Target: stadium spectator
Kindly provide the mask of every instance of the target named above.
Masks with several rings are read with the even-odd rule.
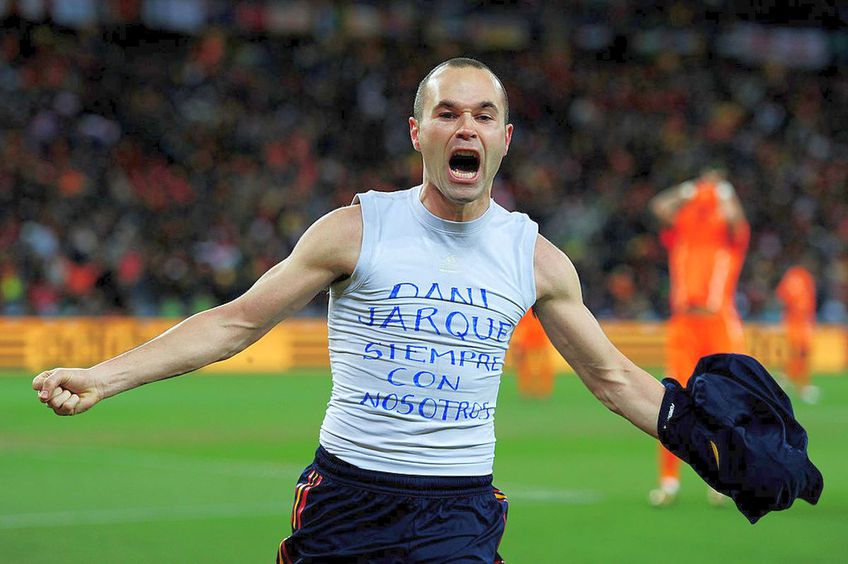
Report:
[[[286,255],[307,224],[352,197],[353,186],[389,187],[416,184],[421,166],[405,143],[405,131],[385,117],[406,111],[408,91],[438,55],[391,36],[365,41],[343,35],[299,38],[267,37],[261,41],[222,27],[193,37],[134,26],[75,31],[10,16],[6,19],[0,52],[0,239],[0,253],[14,264],[26,297],[0,305],[9,314],[186,314],[193,310],[181,293],[197,289],[218,304],[246,290],[255,275]],[[848,205],[844,196],[848,173],[848,151],[840,139],[848,116],[848,79],[845,74],[741,65],[718,57],[707,47],[682,55],[655,56],[590,50],[577,36],[551,45],[533,41],[514,53],[486,53],[516,103],[515,121],[522,139],[492,190],[498,202],[527,210],[550,240],[569,253],[582,273],[586,302],[599,317],[663,318],[669,313],[663,252],[652,236],[645,205],[654,186],[667,186],[687,178],[705,161],[721,156],[749,210],[753,239],[737,297],[746,319],[776,321],[780,312],[771,292],[788,266],[793,246],[801,244],[818,257],[820,286],[819,317],[824,322],[844,322],[848,297]],[[63,262],[100,257],[97,298],[69,291]],[[117,283],[121,259],[131,248],[139,255],[141,276],[131,285]],[[615,14],[622,33],[634,33],[643,22],[636,7],[624,3]],[[544,34],[551,14],[541,9],[521,14]],[[565,24],[594,17],[589,6],[575,6]],[[230,231],[225,242],[209,241],[209,223]],[[651,11],[652,24],[672,26],[668,11]],[[330,133],[343,118],[348,135],[339,140]],[[56,297],[36,302],[46,280]],[[319,315],[324,304],[321,297],[306,313]],[[226,252],[207,253],[210,245],[226,247]],[[466,47],[446,44],[448,52]]]

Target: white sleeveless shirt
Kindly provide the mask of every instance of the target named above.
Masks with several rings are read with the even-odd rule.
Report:
[[[347,285],[331,288],[328,318],[330,359],[333,382],[332,394],[320,432],[320,444],[331,453],[362,469],[421,475],[465,476],[491,474],[494,457],[494,414],[506,350],[515,325],[536,300],[533,261],[538,228],[525,214],[508,212],[493,201],[481,218],[467,222],[444,221],[429,212],[419,200],[421,187],[390,193],[370,192],[358,195],[364,225],[359,259]]]

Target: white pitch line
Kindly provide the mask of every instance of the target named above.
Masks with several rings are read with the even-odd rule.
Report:
[[[127,449],[110,449],[94,449],[88,450],[104,457],[98,464],[104,465],[109,464],[164,469],[185,469],[195,472],[201,471],[211,474],[238,476],[253,478],[266,478],[287,477],[293,474],[298,475],[302,472],[306,465],[298,465],[282,463],[250,461],[175,454],[138,451]],[[53,459],[55,453],[28,453],[28,456],[36,456],[46,459]]]
[[[92,525],[183,520],[198,520],[216,518],[244,517],[288,514],[290,509],[281,504],[259,503],[234,503],[228,504],[157,507],[139,507],[112,509],[91,509],[36,513],[0,514],[0,529],[42,528],[46,527]]]
[[[299,475],[305,467],[294,464],[238,460],[166,453],[157,453],[124,449],[110,449],[101,450],[105,459],[101,464],[115,464],[171,470],[185,468],[194,473],[202,472],[212,474],[234,476],[242,476],[248,478],[287,478],[293,475]],[[532,502],[544,502],[571,505],[593,504],[599,502],[603,497],[601,493],[595,490],[552,489],[524,484],[500,483],[496,478],[495,483],[501,487],[509,498]]]
[[[150,522],[274,516],[284,516],[289,514],[290,509],[286,504],[264,503],[234,503],[224,504],[157,507],[134,507],[110,509],[86,509],[49,512],[0,514],[0,530],[42,528],[66,526],[84,526]],[[599,492],[589,491],[516,488],[515,492],[507,495],[512,500],[527,502],[540,502],[561,505],[582,505],[598,503],[602,497]]]
[[[603,496],[600,491],[590,490],[568,490],[539,488],[523,485],[511,485],[507,484],[502,488],[509,499],[519,500],[523,502],[540,502],[552,504],[569,505],[590,505],[598,503],[602,500]]]
[[[109,509],[84,509],[49,512],[0,514],[0,530],[145,522],[287,515],[291,509],[283,504],[266,503],[231,503],[223,504],[156,507],[133,507]],[[104,463],[174,469],[190,468],[193,473],[204,472],[249,478],[266,477],[286,477],[300,472],[302,467],[290,464],[208,458],[175,454],[153,453],[121,449],[106,449]],[[541,503],[561,505],[589,505],[599,503],[603,497],[600,492],[592,490],[555,489],[508,483],[501,486],[510,500],[531,503]]]
[[[163,468],[188,467],[192,472],[200,471],[216,474],[241,476],[255,478],[270,478],[287,477],[293,474],[299,476],[307,464],[299,465],[280,463],[252,461],[172,454],[141,452],[129,450],[110,450],[106,453],[110,462],[128,464],[134,466],[143,466]]]

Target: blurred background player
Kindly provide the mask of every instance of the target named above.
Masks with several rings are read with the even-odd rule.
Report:
[[[793,266],[786,271],[777,288],[776,293],[783,306],[783,323],[788,343],[788,354],[785,367],[786,373],[802,400],[810,404],[818,402],[819,389],[810,384],[810,357],[816,314],[816,286],[814,278],[810,271],[803,263],[809,264],[809,258]]]
[[[743,264],[750,236],[750,229],[739,199],[721,169],[712,168],[704,170],[699,177],[660,192],[650,202],[651,210],[663,225],[661,240],[668,252],[669,260],[671,315],[667,327],[667,375],[685,385],[700,357],[721,352],[745,353],[743,326],[734,301],[738,278]],[[679,459],[659,445],[659,487],[649,493],[651,505],[662,506],[673,503],[680,488]],[[723,502],[723,496],[710,490],[707,498],[716,505]]]
[[[549,341],[540,322],[531,309],[524,315],[514,331],[511,343],[514,365],[517,377],[518,390],[522,397],[529,398],[546,399],[551,396],[554,384],[554,367],[549,348]]]

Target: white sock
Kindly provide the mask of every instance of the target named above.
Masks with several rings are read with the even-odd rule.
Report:
[[[670,477],[663,477],[660,482],[660,486],[663,491],[669,494],[674,495],[679,491],[680,487],[680,483],[678,478]]]

